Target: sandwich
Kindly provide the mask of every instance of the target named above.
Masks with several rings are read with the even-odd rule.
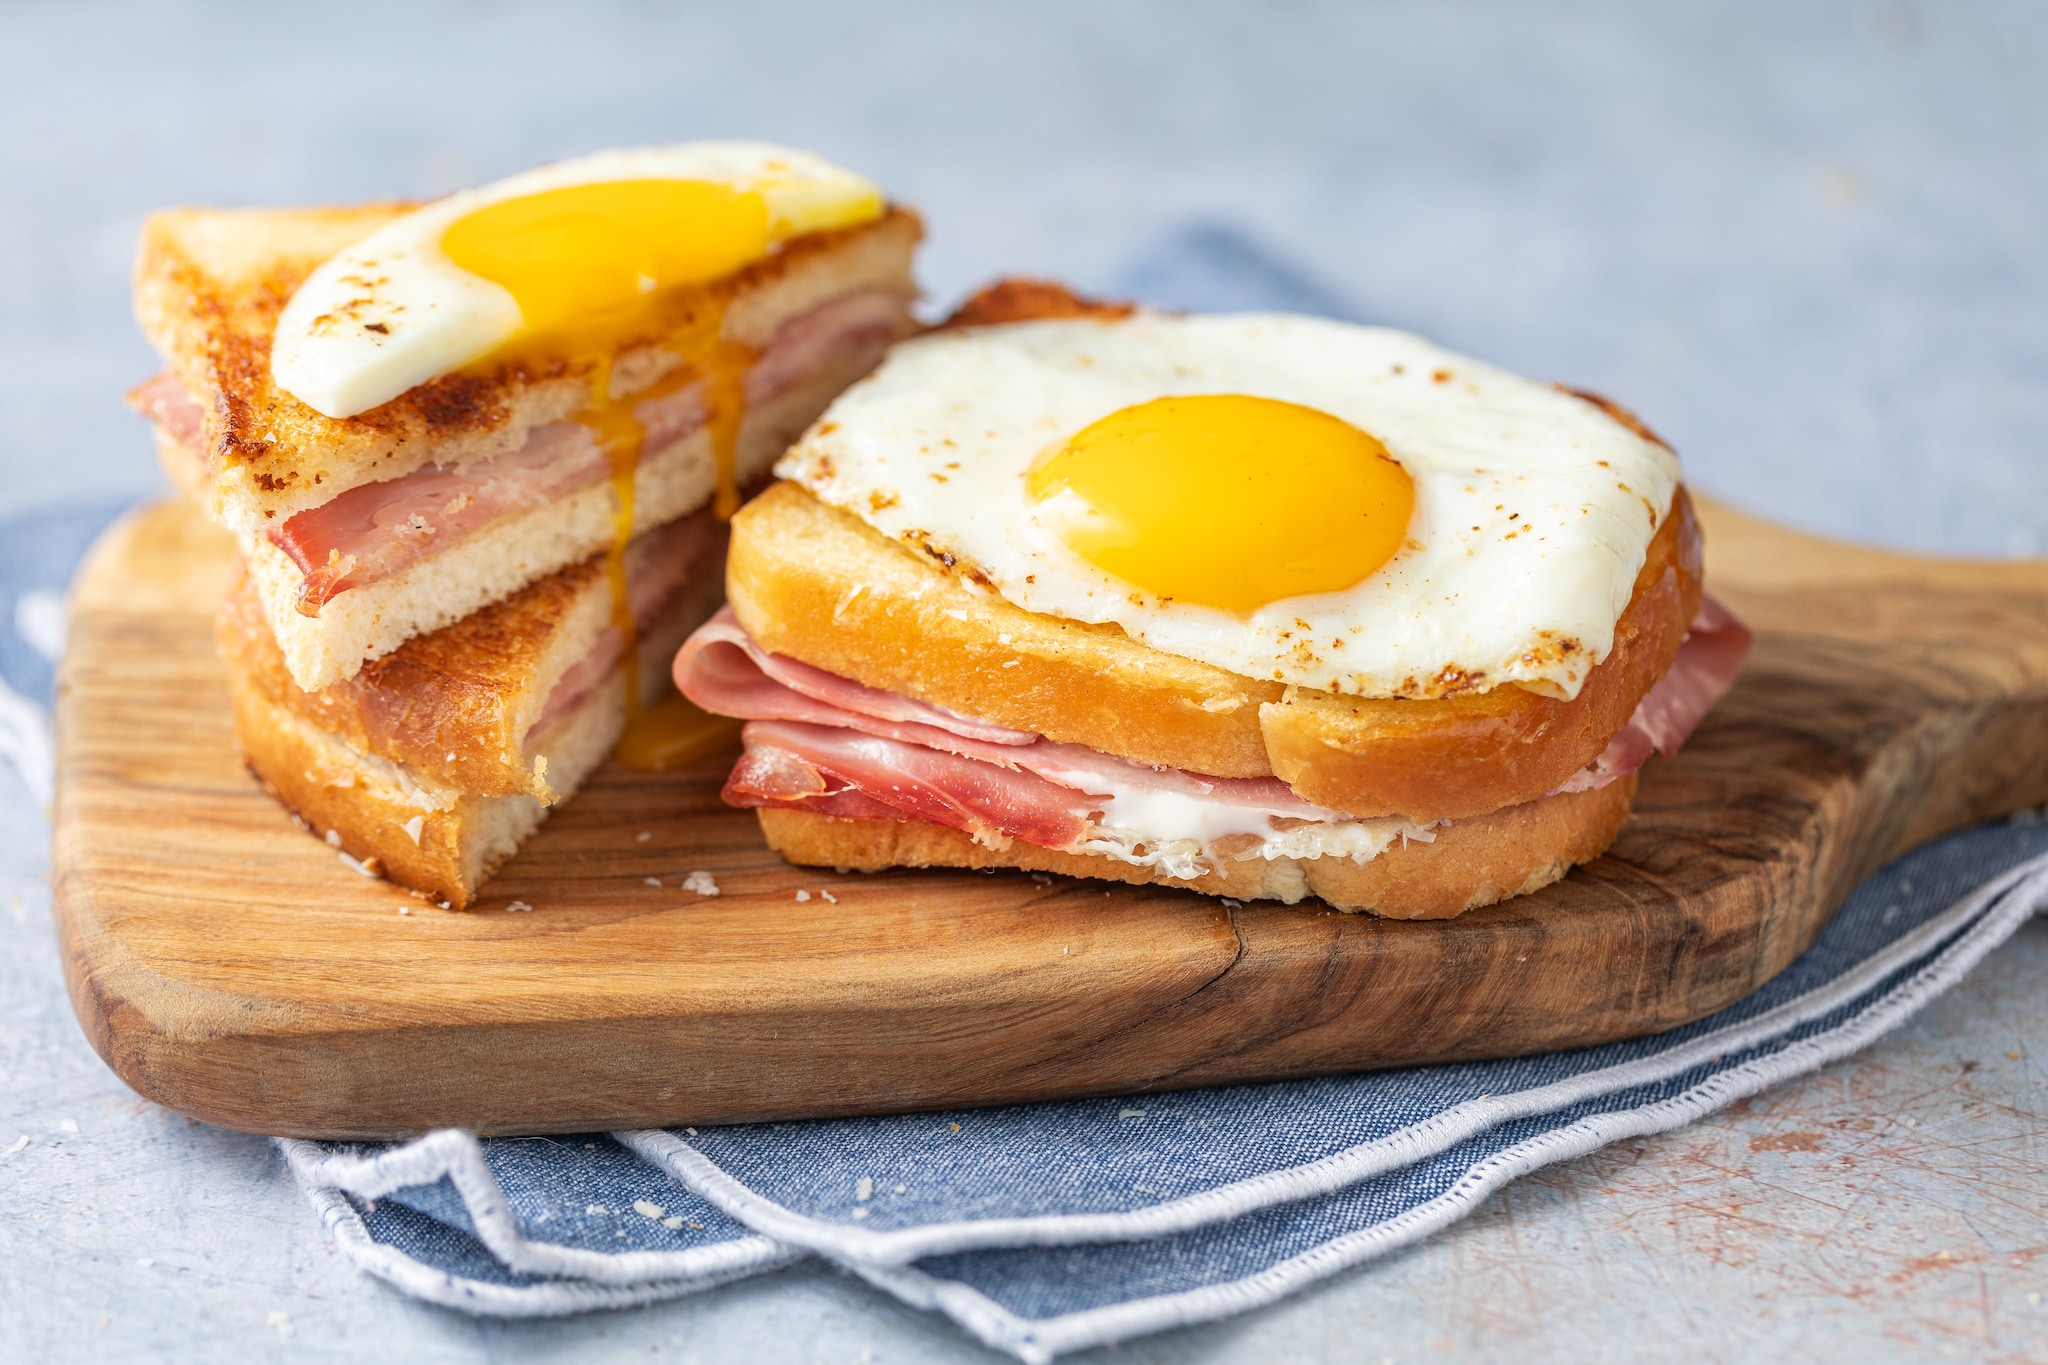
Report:
[[[297,210],[181,210],[153,215],[144,226],[134,288],[137,317],[168,369],[131,398],[155,422],[162,461],[236,537],[291,677],[309,691],[353,676],[367,661],[713,500],[729,516],[738,495],[843,387],[872,367],[887,343],[912,330],[910,261],[922,225],[860,177],[806,154],[758,143],[700,143],[605,153],[541,168],[428,204]]]
[[[725,527],[708,507],[634,539],[625,554],[631,629],[618,626],[605,556],[594,556],[365,665],[355,676],[312,692],[297,687],[273,634],[253,576],[243,573],[215,618],[240,747],[251,769],[276,799],[358,873],[386,878],[452,910],[471,907],[481,885],[611,754],[633,721],[638,734],[661,730],[672,751],[640,766],[674,767],[726,741],[731,727],[675,704],[667,667],[687,635],[721,605]]]
[[[700,708],[746,721],[724,799],[756,810],[767,841],[788,861],[821,866],[1013,868],[1291,903],[1313,896],[1340,910],[1436,919],[1539,889],[1606,850],[1628,817],[1643,762],[1677,749],[1735,678],[1749,635],[1703,591],[1700,532],[1672,450],[1627,410],[1596,396],[1527,380],[1396,331],[1286,315],[1183,316],[1088,303],[1053,287],[1011,284],[971,301],[948,327],[898,345],[880,368],[841,397],[774,468],[780,480],[733,519],[724,608],[676,656],[676,683]]]
[[[184,210],[154,215],[145,227],[136,280],[137,315],[168,367],[129,396],[155,427],[159,456],[174,482],[238,538],[244,572],[219,614],[217,633],[243,751],[260,781],[350,865],[459,909],[529,833],[603,761],[637,715],[664,722],[671,751],[732,727],[692,712],[670,693],[668,664],[685,636],[719,605],[726,518],[790,440],[913,328],[910,260],[922,226],[858,176],[803,153],[758,144],[705,143],[596,154],[424,204],[305,210]]]

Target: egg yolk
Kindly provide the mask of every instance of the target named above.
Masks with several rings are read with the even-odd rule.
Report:
[[[711,181],[648,179],[575,185],[500,201],[471,212],[445,229],[441,250],[458,267],[504,286],[517,300],[528,333],[553,331],[594,318],[640,311],[659,291],[718,278],[768,254],[771,239],[769,209],[761,193]]]
[[[1245,613],[1285,598],[1348,589],[1376,571],[1401,548],[1414,504],[1413,479],[1375,437],[1329,413],[1291,403],[1242,394],[1165,397],[1113,412],[1042,456],[1027,476],[1030,494],[1040,503],[1062,502],[1052,518],[1066,544],[1084,560],[1161,598]]]

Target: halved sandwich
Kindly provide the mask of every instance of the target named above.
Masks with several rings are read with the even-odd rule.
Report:
[[[756,143],[696,143],[602,154],[547,167],[428,204],[292,210],[177,210],[147,220],[136,272],[136,313],[168,369],[130,397],[155,423],[165,467],[239,537],[255,593],[294,683],[311,691],[345,679],[402,644],[718,499],[723,513],[842,388],[872,368],[889,343],[913,330],[911,260],[922,226],[860,177],[806,154]]]
[[[568,799],[612,752],[632,717],[673,696],[667,668],[682,641],[721,604],[726,526],[707,508],[633,540],[625,555],[631,629],[617,619],[605,556],[592,556],[434,633],[415,637],[347,679],[310,692],[297,686],[272,633],[253,576],[243,575],[218,614],[217,631],[242,751],[254,773],[281,803],[361,871],[387,878],[455,910],[470,906],[480,886],[540,824],[551,807]]]
[[[1543,887],[1606,849],[1627,817],[1642,762],[1681,744],[1740,669],[1748,633],[1703,593],[1699,533],[1672,452],[1629,413],[1604,400],[1519,378],[1402,333],[1284,315],[1188,317],[1088,305],[1056,290],[1008,286],[969,303],[960,325],[898,346],[877,372],[844,395],[776,467],[780,482],[736,517],[726,576],[729,605],[677,655],[677,684],[702,708],[748,721],[725,799],[757,809],[768,841],[791,862],[844,867],[1015,867],[1126,882],[1164,882],[1232,898],[1305,899],[1402,918],[1443,917]]]

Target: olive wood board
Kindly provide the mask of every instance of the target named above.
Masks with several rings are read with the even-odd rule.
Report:
[[[907,870],[866,875],[787,866],[766,848],[753,817],[718,800],[729,757],[661,776],[607,767],[487,885],[477,910],[453,914],[351,870],[264,794],[238,759],[209,620],[232,571],[228,542],[183,503],[134,512],[103,536],[79,573],[59,693],[53,882],[67,981],[83,1029],[107,1064],[148,1099],[231,1129],[322,1138],[391,1138],[449,1124],[500,1134],[786,1119],[1118,1094],[1528,1053],[1641,1035],[1705,1016],[1750,992],[1793,960],[1859,880],[1896,855],[1945,831],[2048,801],[2048,563],[1918,559],[1815,540],[1703,502],[1709,585],[1757,631],[1744,675],[1679,755],[1650,761],[1630,821],[1609,854],[1543,891],[1446,921],[1412,922],[1061,878]],[[716,898],[678,887],[696,869],[715,874]]]

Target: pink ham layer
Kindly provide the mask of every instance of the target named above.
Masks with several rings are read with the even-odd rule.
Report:
[[[644,630],[661,615],[699,568],[722,560],[727,528],[707,507],[651,533],[657,537],[626,583],[628,606],[637,629]],[[556,684],[528,735],[539,735],[553,722],[578,708],[619,663],[625,642],[617,626],[606,626],[588,654],[569,669]]]
[[[706,711],[745,719],[744,752],[722,791],[729,805],[797,808],[844,818],[916,818],[978,834],[1000,834],[1057,849],[1073,845],[1103,813],[1100,799],[1120,788],[1169,791],[1297,819],[1333,822],[1347,817],[1304,801],[1278,779],[1230,779],[1159,768],[981,721],[852,681],[761,649],[727,608],[696,632],[677,655],[673,672],[682,693]],[[1635,772],[1652,752],[1675,753],[1735,679],[1749,647],[1750,633],[1724,607],[1708,598],[1670,669],[1600,756],[1557,791],[1594,790]]]
[[[536,428],[518,449],[459,469],[429,466],[397,479],[355,486],[317,507],[301,511],[268,533],[305,576],[299,603],[312,612],[342,592],[396,576],[507,515],[544,505],[609,476],[609,464],[588,427],[566,421]],[[772,402],[837,359],[866,347],[878,348],[894,338],[902,317],[902,299],[889,291],[864,290],[839,297],[783,324],[746,374],[745,397],[750,407]],[[150,381],[132,394],[130,402],[203,462],[201,409],[167,373]],[[699,385],[636,404],[633,411],[644,427],[644,451],[659,451],[696,432],[708,416]]]

